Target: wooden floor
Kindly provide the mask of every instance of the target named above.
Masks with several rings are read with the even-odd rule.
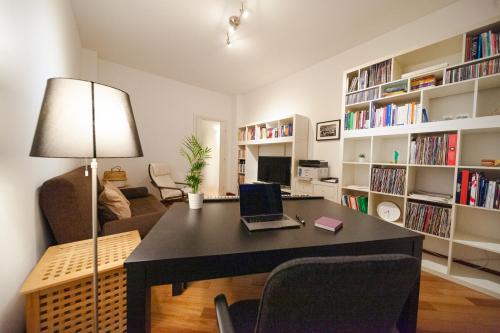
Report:
[[[265,280],[265,274],[240,277],[212,280],[192,283],[182,296],[172,297],[170,286],[154,287],[152,295],[152,320],[153,332],[157,333],[170,332],[182,333],[209,332],[217,332],[213,299],[218,293],[225,293],[230,304],[236,300],[254,298],[258,298]],[[418,319],[418,331],[427,333],[436,332],[500,332],[500,300],[495,299],[467,288],[423,272],[421,282],[420,301]]]

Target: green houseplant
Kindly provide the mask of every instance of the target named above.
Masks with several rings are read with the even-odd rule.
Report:
[[[207,160],[211,157],[211,147],[203,146],[195,135],[190,136],[185,138],[182,144],[181,150],[181,155],[187,159],[189,165],[189,169],[185,179],[186,183],[191,187],[192,191],[188,194],[190,209],[198,209],[202,207],[203,203],[203,193],[198,192],[203,181],[203,176],[202,174],[203,170],[207,164]]]

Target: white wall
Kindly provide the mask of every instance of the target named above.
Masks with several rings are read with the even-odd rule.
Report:
[[[121,65],[98,59],[97,64],[97,81],[119,88],[129,93],[145,157],[129,159],[101,159],[99,163],[100,173],[116,165],[122,166],[127,172],[130,185],[149,186],[152,193],[157,194],[157,190],[151,187],[147,168],[150,162],[167,162],[171,168],[175,180],[184,181],[187,164],[179,152],[182,140],[194,132],[194,125],[195,115],[201,115],[209,119],[219,119],[225,121],[228,129],[226,135],[227,147],[235,147],[235,118],[232,98],[226,95],[199,88]],[[226,189],[234,188],[236,180],[235,152],[231,148],[227,153],[227,162],[226,169],[235,172],[226,172],[224,182]],[[91,61],[93,57],[87,52],[86,60]],[[84,65],[82,69],[88,66]]]
[[[331,176],[339,176],[340,170],[340,141],[315,142],[315,126],[317,122],[341,118],[342,112],[341,108],[342,96],[343,72],[348,69],[396,53],[407,51],[431,44],[456,35],[482,24],[493,17],[500,15],[499,1],[488,0],[482,1],[463,0],[449,6],[358,46],[326,60],[277,82],[244,95],[237,97],[237,124],[241,125],[266,119],[271,119],[294,113],[305,115],[310,119],[308,158],[329,160]]]
[[[80,65],[80,40],[69,1],[63,0],[0,0],[0,178],[0,253],[2,257],[0,269],[0,332],[24,332],[24,303],[19,291],[22,283],[45,249],[48,239],[45,227],[39,211],[37,190],[43,181],[74,167],[78,162],[71,160],[34,158],[28,157],[47,79],[51,77],[79,77]]]

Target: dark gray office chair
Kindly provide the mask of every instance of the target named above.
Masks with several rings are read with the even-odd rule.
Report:
[[[308,258],[292,260],[281,265],[272,271],[265,284],[261,300],[246,300],[237,302],[229,306],[224,295],[219,295],[214,299],[220,333],[242,333],[251,332],[262,333],[347,332],[397,332],[395,325],[412,288],[417,280],[419,263],[417,259],[408,255],[390,254],[353,257],[338,257]]]

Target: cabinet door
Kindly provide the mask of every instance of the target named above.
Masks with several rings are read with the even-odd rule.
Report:
[[[338,196],[337,192],[338,187],[336,186],[332,186],[316,185],[317,184],[313,185],[313,194],[315,195],[322,196],[331,201],[337,202],[338,200]]]
[[[308,181],[303,181],[297,180],[296,183],[296,192],[299,194],[313,194],[313,188],[312,184]]]

